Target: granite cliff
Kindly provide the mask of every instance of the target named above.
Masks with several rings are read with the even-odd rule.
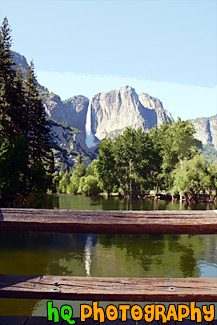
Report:
[[[164,109],[160,100],[151,96],[147,93],[137,94],[134,88],[127,86],[118,89],[97,94],[90,100],[86,97],[81,95],[72,97],[68,100],[62,101],[59,96],[49,92],[47,88],[38,84],[40,94],[48,118],[51,124],[51,142],[54,149],[56,164],[60,165],[61,161],[71,167],[74,163],[74,161],[78,154],[82,154],[87,161],[87,163],[97,156],[97,151],[98,143],[104,139],[109,137],[113,138],[122,132],[128,125],[136,129],[140,127],[146,131],[150,130],[155,124],[159,126],[165,121],[172,123],[172,117],[170,113]],[[196,136],[203,144],[212,143],[217,150],[217,115],[210,118],[200,118],[189,121],[194,124],[197,131]],[[25,57],[15,52],[14,57],[16,65],[21,64],[21,69],[24,75],[27,68],[27,63]]]
[[[91,102],[91,122],[93,135],[100,141],[114,134],[120,133],[128,126],[137,129],[140,127],[146,131],[150,130],[155,125],[161,125],[164,120],[172,123],[172,118],[169,112],[165,111],[161,102],[157,99],[152,97],[147,94],[142,94],[138,96],[133,87],[126,86],[119,89],[101,93],[94,96]]]
[[[188,121],[192,123],[193,123],[195,127],[196,131],[195,138],[196,138],[201,141],[202,141],[203,144],[213,144],[216,150],[217,150],[217,114],[213,116],[208,118],[199,118],[191,120]]]
[[[92,152],[96,149],[98,142],[108,137],[114,136],[121,133],[127,126],[137,129],[140,127],[146,131],[150,130],[154,125],[161,125],[165,120],[171,123],[173,121],[170,113],[164,110],[162,103],[157,99],[152,97],[147,94],[142,94],[138,96],[134,89],[128,85],[119,89],[101,93],[94,96],[90,101],[85,96],[75,96],[66,101],[62,102],[60,98],[55,95],[51,95],[43,101],[47,116],[52,119],[59,122],[66,122],[69,126],[79,129],[85,136],[85,142]],[[88,137],[92,137],[92,142],[88,141]]]

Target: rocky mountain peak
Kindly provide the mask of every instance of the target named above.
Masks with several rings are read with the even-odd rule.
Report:
[[[113,134],[121,133],[127,126],[137,129],[141,127],[146,131],[156,124],[162,124],[162,120],[172,121],[171,115],[168,114],[163,108],[162,104],[159,100],[152,97],[147,94],[142,94],[140,99],[135,90],[135,89],[130,86],[125,86],[117,90],[114,90],[101,93],[94,96],[91,102],[91,117],[92,125],[91,129],[94,136],[99,140],[101,140]]]
[[[20,54],[16,52],[12,52],[13,54],[13,60],[15,63],[15,67],[14,65],[15,71],[20,63],[21,71],[24,77],[26,71],[28,68],[28,64],[26,58],[22,55],[20,55]]]
[[[143,106],[147,108],[156,110],[157,109],[163,109],[163,105],[161,101],[158,99],[153,97],[146,93],[143,93],[139,95],[139,99]]]
[[[77,113],[83,111],[84,107],[88,106],[89,102],[89,99],[87,97],[80,95],[76,95],[67,100],[63,102],[67,109],[72,109]]]
[[[195,127],[196,131],[195,138],[196,138],[201,141],[202,141],[203,144],[213,144],[216,150],[217,150],[217,114],[209,118],[199,118],[191,120],[188,121],[192,123],[193,123]]]

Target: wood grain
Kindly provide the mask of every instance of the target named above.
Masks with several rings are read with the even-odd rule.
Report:
[[[217,278],[178,278],[174,279],[158,278],[126,278],[76,277],[54,276],[29,276],[7,275],[0,275],[0,297],[7,298],[55,299],[75,300],[124,301],[154,301],[159,302],[163,301],[172,302],[185,302],[190,301],[217,302]]]
[[[19,209],[14,209],[0,208],[0,230],[5,231],[29,231],[75,233],[122,234],[217,234],[217,210],[183,211],[106,211],[89,211],[67,210]]]

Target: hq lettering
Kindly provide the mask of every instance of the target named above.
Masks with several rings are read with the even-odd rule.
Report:
[[[60,319],[60,317],[69,324],[75,324],[75,320],[72,319],[73,313],[73,309],[72,307],[68,305],[63,305],[60,309],[60,313],[58,309],[59,308],[53,307],[53,303],[52,301],[48,301],[47,304],[47,317],[48,321],[52,321],[55,323],[59,323]]]

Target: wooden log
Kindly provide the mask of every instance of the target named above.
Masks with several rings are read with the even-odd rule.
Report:
[[[204,302],[217,302],[217,278],[178,278],[174,279],[158,278],[128,278],[76,277],[54,276],[29,276],[7,275],[0,275],[0,298],[7,298],[51,299],[105,301],[134,301],[173,302],[187,302],[191,301]]]
[[[0,230],[5,231],[32,231],[53,232],[80,233],[131,234],[217,234],[217,210],[193,211],[104,211],[90,211],[68,210],[18,209],[14,209],[0,208]]]

